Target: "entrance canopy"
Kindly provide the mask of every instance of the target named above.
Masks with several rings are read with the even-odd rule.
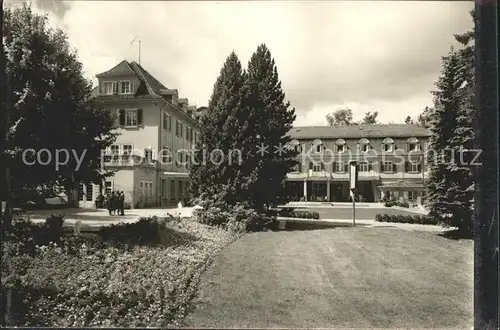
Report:
[[[189,173],[185,172],[163,172],[164,175],[171,177],[187,178],[189,177]]]
[[[424,189],[424,185],[422,183],[416,182],[393,182],[391,183],[386,183],[382,185],[377,186],[378,189]]]

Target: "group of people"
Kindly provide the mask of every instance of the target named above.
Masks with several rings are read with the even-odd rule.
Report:
[[[123,191],[116,190],[118,191],[112,191],[111,193],[107,193],[105,197],[105,204],[106,208],[109,212],[109,215],[115,214],[120,215],[124,216],[124,203],[125,205],[124,195]]]

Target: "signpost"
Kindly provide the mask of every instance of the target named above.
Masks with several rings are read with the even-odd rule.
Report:
[[[355,203],[356,191],[358,179],[358,173],[357,162],[352,160],[349,164],[349,181],[350,195],[352,200],[353,206],[353,226],[355,226]]]

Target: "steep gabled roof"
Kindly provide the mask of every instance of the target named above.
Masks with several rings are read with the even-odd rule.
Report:
[[[134,71],[138,76],[140,79],[144,81],[147,87],[149,95],[155,97],[162,97],[161,94],[161,90],[164,89],[168,89],[164,85],[155,78],[146,70],[140,65],[134,61],[129,65],[134,69]]]
[[[302,139],[313,139],[317,138],[322,139],[345,138],[384,138],[389,137],[393,138],[404,137],[430,137],[430,131],[417,125],[411,124],[374,124],[372,125],[357,125],[335,126],[319,126],[293,127],[290,132],[291,138]]]
[[[132,75],[136,75],[136,73],[131,67],[129,63],[125,60],[124,60],[111,69],[102,73],[96,75],[97,78],[100,78],[108,76]]]

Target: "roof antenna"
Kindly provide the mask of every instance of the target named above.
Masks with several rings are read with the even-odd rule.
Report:
[[[131,41],[130,45],[131,45],[135,42],[137,41],[138,43],[138,63],[140,66],[141,60],[141,40],[137,39],[137,37],[136,35],[132,41]]]

